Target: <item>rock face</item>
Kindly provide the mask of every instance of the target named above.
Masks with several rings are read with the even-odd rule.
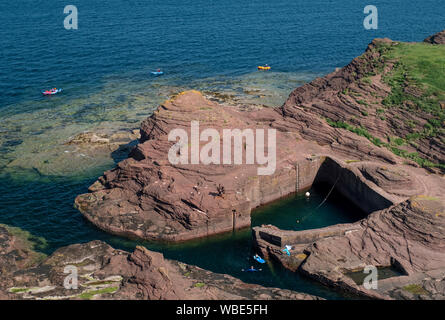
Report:
[[[374,144],[379,144],[392,135],[405,136],[414,130],[406,123],[424,123],[431,115],[424,111],[408,112],[410,108],[408,100],[398,108],[385,108],[381,102],[393,92],[383,79],[394,67],[393,61],[379,61],[384,51],[398,44],[387,39],[373,40],[366,53],[344,68],[295,90],[282,108],[283,115],[296,119],[302,137],[330,145],[335,155],[344,155],[353,159],[362,159],[366,155],[373,155],[377,160],[356,162],[352,159],[346,166],[339,161],[330,161],[319,170],[319,178],[333,185],[342,172],[337,189],[362,208],[371,213],[368,217],[355,223],[299,232],[280,230],[272,226],[254,227],[253,235],[257,246],[264,255],[281,262],[284,267],[302,273],[327,285],[367,297],[383,299],[444,299],[445,271],[444,239],[445,191],[443,176],[439,174],[425,175],[414,163],[407,161],[402,165],[397,158],[383,150],[369,152],[364,144],[357,145],[325,128],[319,118],[319,125],[314,126],[313,116],[317,114],[353,132],[364,135]],[[440,136],[425,136],[415,148],[418,153],[432,160],[436,159],[440,163],[444,163],[445,147]],[[378,289],[365,289],[362,275],[366,266],[378,267]],[[428,42],[439,43],[442,35],[438,34],[429,38]],[[380,121],[377,110],[385,110],[387,119]],[[283,253],[282,248],[288,244],[292,247],[290,256]],[[414,88],[405,86],[411,97],[417,94]],[[376,192],[363,194],[364,184]],[[351,130],[353,125],[366,131]],[[440,170],[427,169],[432,172],[440,173]],[[362,81],[365,77],[372,81]]]
[[[199,92],[190,91],[181,94],[160,106],[152,116],[142,123],[140,144],[132,151],[129,158],[119,163],[116,168],[108,172],[89,188],[90,193],[77,197],[76,206],[89,220],[104,230],[120,235],[134,236],[145,239],[158,239],[172,241],[181,241],[249,226],[251,208],[276,199],[295,191],[296,185],[296,161],[303,160],[312,153],[322,150],[320,146],[301,141],[297,145],[298,135],[294,130],[287,130],[283,118],[276,109],[248,109],[219,105],[204,98]],[[253,164],[230,165],[178,164],[171,164],[168,158],[168,153],[174,142],[168,141],[168,133],[175,129],[183,129],[190,134],[192,121],[199,121],[200,132],[209,127],[222,133],[223,128],[238,129],[277,129],[277,161],[275,173],[271,175],[258,176],[257,172],[258,166]],[[305,149],[304,155],[293,146]],[[224,187],[224,193],[219,193],[218,186]]]
[[[421,137],[412,143],[406,143],[407,152],[416,152],[423,158],[441,164],[445,163],[445,144],[441,136],[443,132],[433,135],[425,135],[421,133],[435,115],[419,107],[418,97],[425,94],[419,86],[412,85],[415,81],[407,76],[400,85],[399,89],[404,91],[399,105],[391,105],[396,98],[392,95],[392,89],[385,77],[392,77],[392,72],[399,61],[390,59],[384,54],[401,43],[386,39],[375,39],[368,47],[364,54],[356,58],[347,66],[322,78],[316,79],[310,83],[296,89],[292,93],[281,109],[284,116],[295,119],[303,138],[316,141],[323,144],[330,144],[335,152],[362,158],[363,154],[371,153],[387,162],[393,162],[393,154],[388,149],[398,151],[399,145],[392,143],[391,139],[397,137],[409,137],[417,134]],[[326,122],[322,119],[327,119],[336,126],[348,129],[368,138],[375,145],[381,145],[388,144],[388,148],[378,148],[378,150],[368,151],[367,146],[357,146],[354,141],[347,141],[342,137],[325,128]],[[412,161],[408,160],[404,161],[417,165]],[[437,172],[434,168],[428,169]],[[399,143],[404,143],[400,138]]]
[[[237,299],[319,299],[316,297],[287,290],[272,288],[266,288],[258,285],[248,284],[227,275],[217,274],[189,265],[174,261],[164,259],[162,254],[150,251],[143,247],[137,247],[133,253],[114,249],[102,241],[94,241],[83,244],[77,244],[61,248],[41,262],[28,265],[22,264],[28,257],[37,253],[29,249],[25,255],[23,248],[11,249],[21,240],[1,227],[0,246],[8,251],[0,257],[0,265],[2,269],[0,276],[0,299],[132,299],[157,300],[176,299],[186,300],[191,299],[216,299],[220,300]],[[67,276],[72,276],[75,268],[78,280],[77,288],[66,288],[65,284],[75,284],[70,280],[65,280]],[[12,255],[13,250],[17,253]]]
[[[119,163],[115,169],[108,172],[89,188],[90,193],[78,196],[75,202],[77,207],[89,220],[102,229],[118,235],[173,241],[181,241],[250,226],[250,213],[253,208],[291,193],[311,186],[325,157],[336,157],[341,163],[350,159],[362,160],[360,176],[378,186],[379,190],[386,190],[385,199],[387,205],[403,200],[413,190],[426,191],[424,185],[415,181],[429,178],[415,178],[426,174],[421,170],[415,171],[403,164],[406,160],[400,159],[385,149],[374,146],[366,139],[346,130],[333,128],[317,116],[300,108],[289,106],[289,101],[283,108],[275,109],[243,110],[238,107],[222,106],[209,101],[197,92],[186,92],[165,103],[149,118],[142,123],[140,144],[132,151],[129,158]],[[201,164],[191,165],[171,164],[168,159],[168,153],[174,142],[168,141],[168,133],[174,129],[181,128],[189,132],[191,120],[200,120],[200,129],[213,128],[220,131],[224,128],[236,128],[242,130],[246,128],[271,128],[277,130],[277,162],[274,174],[267,176],[257,176],[257,165],[205,165]],[[372,160],[395,167],[384,172]],[[218,185],[224,186],[224,194],[218,194]],[[402,179],[407,187],[397,192],[391,187],[403,188]],[[316,139],[316,143],[302,139],[302,135],[307,139]],[[391,171],[400,172],[401,176],[391,175]],[[354,190],[349,191],[353,198]],[[359,198],[355,202],[363,203]]]
[[[438,33],[427,38],[424,41],[428,43],[435,44],[445,44],[445,30],[439,32]]]
[[[364,53],[345,67],[294,90],[281,108],[266,108],[220,105],[208,100],[196,91],[184,92],[161,105],[152,116],[142,123],[140,144],[114,169],[106,172],[89,189],[89,193],[76,197],[76,206],[87,219],[102,229],[119,235],[158,240],[181,241],[250,226],[250,213],[253,208],[291,193],[309,188],[315,183],[326,183],[331,185],[370,215],[356,223],[300,232],[284,231],[271,227],[255,228],[254,235],[258,246],[265,255],[274,257],[290,270],[297,270],[324,283],[369,297],[386,298],[441,298],[445,266],[443,228],[445,181],[442,175],[445,161],[441,101],[442,91],[429,96],[424,86],[401,69],[402,62],[388,54],[404,52],[405,45],[388,39],[375,39]],[[174,142],[168,140],[169,133],[176,129],[184,129],[190,138],[192,121],[199,121],[200,130],[211,128],[219,132],[225,129],[276,129],[276,170],[270,175],[258,175],[258,165],[236,164],[173,164],[167,159]],[[361,270],[368,264],[396,270],[404,275],[381,280],[379,290],[367,290],[355,283],[350,274]],[[292,256],[283,255],[281,248],[287,244],[292,245]],[[425,50],[442,50],[441,46],[423,45]],[[441,41],[438,34],[430,41]]]
[[[416,196],[389,208],[375,212],[360,222],[300,232],[284,231],[265,226],[254,229],[254,237],[263,254],[278,260],[287,268],[300,272],[325,284],[368,297],[388,299],[395,298],[445,299],[445,249],[445,203],[443,199],[421,196]],[[350,274],[361,273],[369,265],[380,268],[381,272],[377,289],[369,290],[364,287],[363,282],[355,282]],[[285,245],[292,245],[291,256],[286,256],[280,249]],[[389,278],[385,278],[385,269],[395,271]]]

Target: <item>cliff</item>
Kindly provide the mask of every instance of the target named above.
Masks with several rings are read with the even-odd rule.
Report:
[[[271,227],[255,228],[254,236],[264,255],[276,258],[287,268],[299,271],[324,283],[373,298],[441,298],[444,294],[441,287],[445,265],[443,228],[445,183],[443,177],[445,158],[444,134],[445,114],[445,46],[439,44],[442,35],[438,34],[424,43],[405,43],[384,39],[375,39],[368,47],[365,53],[343,68],[294,90],[284,105],[278,108],[263,108],[255,106],[233,106],[211,102],[195,91],[184,92],[163,103],[141,126],[141,141],[127,159],[108,171],[91,186],[88,193],[76,197],[75,205],[86,218],[103,230],[120,235],[152,240],[181,241],[250,226],[250,213],[253,208],[291,193],[309,188],[315,183],[335,184],[336,189],[370,215],[356,223],[300,232],[287,232]],[[200,129],[214,129],[219,133],[226,129],[276,129],[276,168],[271,175],[259,175],[257,164],[173,164],[167,155],[175,143],[167,138],[174,129],[183,129],[190,137],[192,121],[199,121]],[[362,270],[367,264],[398,270],[404,277],[389,276],[380,291],[369,291],[353,281],[349,274]],[[282,254],[281,247],[287,244],[294,246],[291,260]],[[410,288],[416,288],[423,294],[414,294]],[[220,150],[224,149],[222,138],[218,143]],[[180,156],[184,149],[177,149],[176,156]]]
[[[410,183],[404,190],[394,191],[391,186],[393,177],[382,176],[388,183],[382,182],[378,185],[386,191],[389,203],[396,203],[413,195],[412,190],[422,193],[437,193],[426,183],[418,183],[417,180],[428,180],[426,171],[414,169],[418,166],[439,174],[444,168],[444,142],[443,133],[445,90],[443,79],[435,73],[445,57],[444,47],[427,44],[406,44],[385,39],[372,41],[365,53],[340,70],[296,89],[281,108],[238,107],[217,104],[206,99],[197,91],[185,92],[167,101],[142,123],[140,143],[131,153],[129,158],[119,163],[115,169],[108,171],[89,189],[90,193],[78,196],[75,203],[84,216],[103,230],[124,236],[172,241],[181,241],[250,226],[250,211],[257,206],[311,186],[319,166],[315,158],[331,157],[345,161],[371,161],[369,167],[360,170],[368,178],[379,162],[394,166],[394,170],[407,176]],[[277,157],[276,170],[270,175],[258,176],[258,166],[247,164],[172,164],[167,156],[174,143],[168,140],[169,133],[175,129],[183,129],[191,136],[191,121],[199,121],[200,131],[211,128],[221,133],[224,128],[237,129],[273,129],[277,130],[276,143]],[[218,194],[218,186],[224,187],[224,194]],[[419,67],[427,76],[419,76]],[[222,138],[219,150],[223,150]]]

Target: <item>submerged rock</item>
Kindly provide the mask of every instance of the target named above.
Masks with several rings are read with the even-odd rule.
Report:
[[[34,237],[29,233],[18,228],[0,224],[0,275],[4,275],[10,272],[33,266],[39,263],[45,256],[44,254],[36,252],[34,248],[39,247],[46,245],[44,239],[35,237]]]

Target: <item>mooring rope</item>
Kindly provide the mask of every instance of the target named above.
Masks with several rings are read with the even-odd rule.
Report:
[[[316,210],[324,204],[324,203],[332,192],[334,190],[335,186],[339,180],[341,176],[341,173],[339,173],[339,175],[336,181],[329,192],[325,198],[325,199],[320,203],[321,204],[314,209]]]
[[[301,223],[302,222],[309,217],[324,204],[334,189],[341,176],[341,172],[340,172],[335,182],[325,198],[324,199],[311,213],[301,219]],[[297,223],[300,223],[299,219],[298,221],[297,219]]]

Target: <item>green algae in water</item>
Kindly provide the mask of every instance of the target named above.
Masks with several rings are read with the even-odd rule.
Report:
[[[9,226],[11,225],[0,224],[0,226],[6,229],[9,233],[15,237],[15,241],[19,242],[21,250],[26,250],[29,260],[24,267],[29,267],[34,266],[39,263],[46,258],[46,254],[44,252],[48,245],[48,244],[45,238],[35,236],[29,232],[20,228]],[[20,293],[22,289],[18,288]]]
[[[79,133],[90,131],[92,132],[113,131],[139,128],[140,122],[152,114],[156,107],[173,95],[186,90],[195,89],[207,92],[209,96],[219,97],[217,101],[232,104],[254,104],[270,106],[278,106],[284,102],[293,88],[313,79],[318,74],[310,73],[278,72],[263,74],[256,72],[234,77],[219,76],[210,78],[196,79],[187,82],[168,76],[158,79],[142,78],[137,81],[131,81],[132,72],[108,77],[101,86],[94,86],[82,91],[89,93],[75,94],[67,91],[53,99],[36,99],[17,103],[0,110],[0,170],[15,175],[21,170],[27,169],[41,176],[98,176],[97,168],[111,169],[115,163],[109,154],[89,154],[65,143]]]
[[[396,277],[404,275],[398,270],[394,267],[390,266],[386,267],[377,267],[378,275],[378,279],[381,280]],[[363,285],[364,281],[367,276],[369,276],[369,273],[364,273],[362,269],[359,271],[348,272],[344,274],[349,277],[358,285]]]
[[[0,227],[4,227],[9,233],[22,241],[24,245],[32,250],[44,250],[47,246],[48,244],[45,238],[41,237],[37,237],[33,235],[29,232],[25,230],[23,230],[17,227],[13,227],[8,225],[0,224]]]

